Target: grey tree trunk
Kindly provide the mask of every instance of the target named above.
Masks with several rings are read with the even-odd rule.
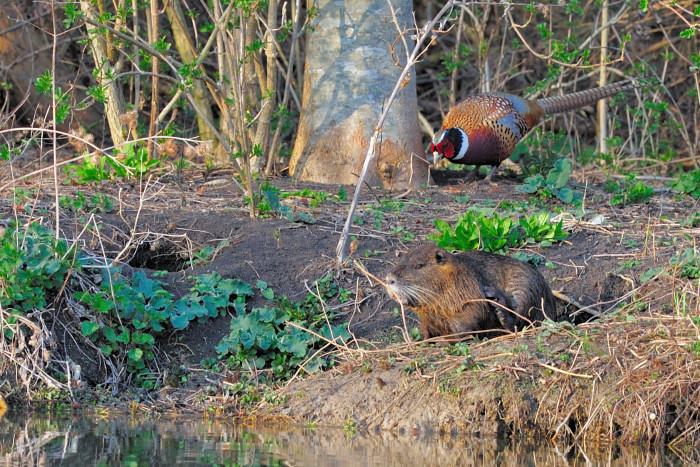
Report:
[[[318,12],[308,35],[301,116],[290,165],[290,172],[295,178],[323,183],[356,184],[374,129],[383,110],[384,102],[390,95],[406,61],[407,52],[399,39],[394,46],[394,56],[401,64],[395,63],[391,53],[391,48],[398,35],[387,0],[316,0]],[[399,190],[425,183],[430,179],[420,133],[414,70],[390,110],[367,181],[370,185]],[[400,27],[403,31],[413,25],[411,0],[392,0]],[[409,33],[405,36],[409,49],[413,46]]]

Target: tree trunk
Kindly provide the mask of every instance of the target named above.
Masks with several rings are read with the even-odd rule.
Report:
[[[401,40],[396,41],[392,59],[391,47],[398,35],[387,0],[317,0],[318,12],[308,35],[301,116],[290,165],[290,173],[299,179],[325,183],[356,184],[369,146],[369,142],[382,111],[385,100],[390,96],[405,63],[407,53]],[[376,153],[377,157],[367,178],[369,185],[398,190],[425,183],[430,179],[420,135],[414,71],[412,69],[407,82],[390,109]],[[401,31],[413,26],[412,4],[409,0],[392,0]],[[407,33],[404,37],[410,49],[413,45]],[[393,58],[403,62],[398,65]]]
[[[165,11],[170,23],[174,41],[183,63],[192,65],[197,58],[197,51],[188,30],[186,23],[186,19],[181,6],[178,1],[165,2]],[[218,149],[219,144],[214,133],[207,122],[214,122],[215,120],[211,107],[210,94],[204,81],[200,79],[195,79],[192,83],[192,95],[202,113],[196,113],[200,140],[205,141],[211,141],[213,146],[212,152],[215,153]],[[198,69],[203,70],[203,66]]]
[[[109,43],[106,36],[95,27],[87,25],[87,30],[92,52],[98,73],[94,76],[99,85],[104,87],[106,96],[105,109],[106,118],[114,146],[120,146],[125,140],[125,126],[121,123],[120,118],[126,111],[126,107],[120,82],[111,78],[114,71],[112,62],[109,57]],[[81,0],[81,10],[85,17],[97,22],[99,21],[99,13],[88,0]]]

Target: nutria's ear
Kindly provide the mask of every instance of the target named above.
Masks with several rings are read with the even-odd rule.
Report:
[[[446,253],[444,250],[438,249],[435,253],[435,259],[437,264],[441,264],[445,262],[446,260]]]

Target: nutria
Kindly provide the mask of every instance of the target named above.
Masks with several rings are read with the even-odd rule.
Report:
[[[418,247],[408,252],[386,277],[386,283],[393,297],[403,304],[412,308],[418,314],[423,338],[501,329],[512,330],[543,320],[545,316],[553,319],[556,315],[554,299],[549,286],[543,276],[531,265],[512,258],[481,251],[471,251],[452,254],[442,248],[427,245]]]

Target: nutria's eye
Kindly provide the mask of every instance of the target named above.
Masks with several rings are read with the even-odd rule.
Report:
[[[415,265],[415,269],[420,269],[424,267],[424,263],[418,263]]]

